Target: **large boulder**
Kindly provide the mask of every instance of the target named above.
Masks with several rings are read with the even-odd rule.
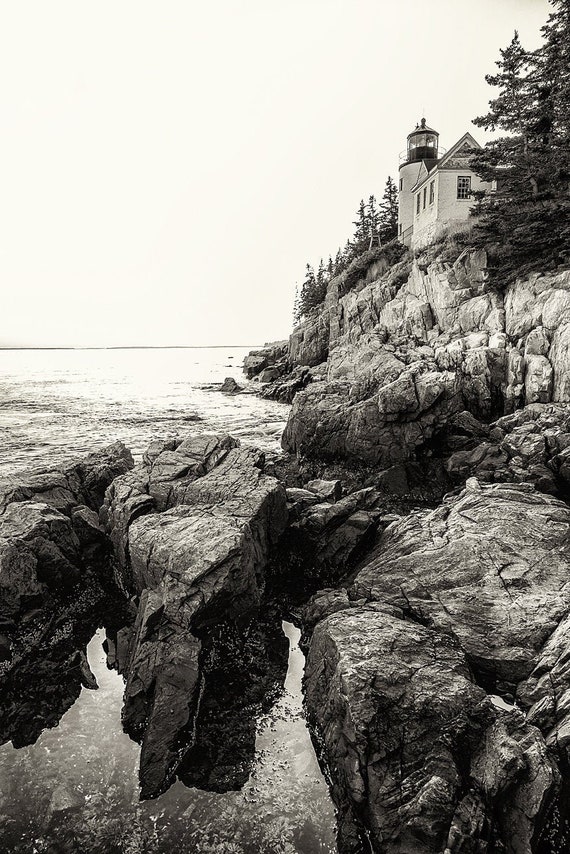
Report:
[[[123,721],[127,730],[142,741],[140,776],[143,797],[156,797],[171,781],[180,760],[180,741],[192,746],[200,699],[202,634],[210,623],[249,613],[259,605],[265,581],[264,570],[270,552],[288,523],[285,490],[274,478],[264,473],[264,457],[258,450],[240,448],[230,436],[199,436],[151,447],[138,468],[113,484],[107,496],[103,517],[115,548],[115,574],[125,592],[139,596],[139,608],[127,666]]]
[[[420,621],[454,637],[460,642],[470,663],[490,688],[512,686],[530,674],[541,646],[570,609],[570,510],[567,505],[524,484],[483,485],[471,478],[460,495],[448,497],[435,511],[416,512],[389,526],[384,532],[372,558],[356,576],[353,595],[396,606]]]
[[[559,780],[540,734],[517,710],[500,710],[473,680],[462,649],[451,636],[393,616],[380,607],[347,608],[340,602],[340,610],[317,625],[310,644],[305,681],[307,708],[321,735],[339,812],[342,850],[361,850],[355,830],[360,828],[374,851],[384,854],[475,854],[498,849],[514,854],[530,854],[536,826]]]

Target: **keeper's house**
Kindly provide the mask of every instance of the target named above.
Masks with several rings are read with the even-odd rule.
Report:
[[[458,228],[468,219],[470,210],[474,203],[473,190],[492,190],[491,184],[482,181],[469,167],[470,149],[481,147],[469,132],[465,133],[448,152],[439,148],[439,133],[425,125],[427,120],[423,120],[407,138],[407,147],[400,157],[399,178],[399,212],[398,235],[401,242],[414,249],[427,245],[443,234]]]

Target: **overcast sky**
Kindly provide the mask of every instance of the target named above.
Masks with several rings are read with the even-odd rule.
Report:
[[[409,132],[424,114],[446,148],[468,129],[485,141],[470,119],[484,112],[491,93],[484,79],[517,27],[526,46],[536,46],[550,7],[546,0],[309,0],[65,0],[0,0],[0,149],[3,155],[0,188],[0,279],[2,283],[0,346],[57,346],[253,344],[286,336],[290,330],[295,283],[302,280],[306,261],[316,264],[346,241],[360,197],[381,196],[387,174],[397,178],[398,156]]]

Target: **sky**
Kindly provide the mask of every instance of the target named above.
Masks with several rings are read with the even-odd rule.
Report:
[[[536,47],[550,8],[547,0],[311,0],[45,0],[0,0],[0,287],[0,346],[257,345],[290,334],[295,286],[302,281],[307,261],[315,265],[347,241],[360,199],[382,194],[387,175],[397,179],[398,157],[407,136],[422,116],[440,133],[440,144],[448,149],[467,129],[483,144],[484,132],[471,126],[471,119],[484,113],[493,91],[484,80],[517,28],[526,47]]]

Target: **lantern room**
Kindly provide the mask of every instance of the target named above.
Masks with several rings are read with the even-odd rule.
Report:
[[[439,136],[438,132],[426,126],[426,119],[422,117],[421,122],[407,138],[407,157],[405,161],[409,163],[426,160],[436,160],[438,157],[438,142]]]

